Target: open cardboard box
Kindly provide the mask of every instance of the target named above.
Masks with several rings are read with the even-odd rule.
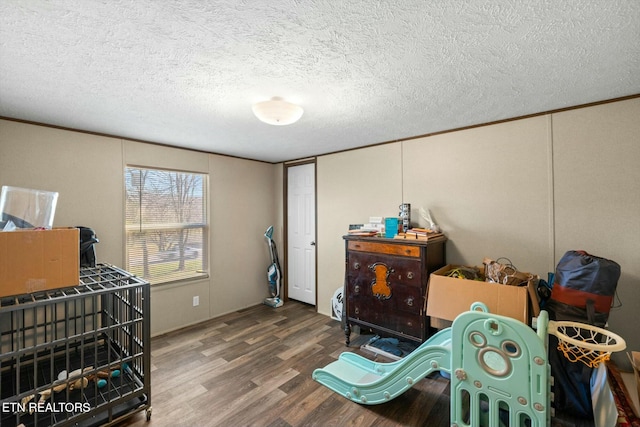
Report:
[[[446,273],[459,266],[455,265],[447,265],[430,274],[427,302],[427,315],[432,317],[431,326],[438,328],[447,324],[441,321],[452,321],[460,314],[469,310],[472,303],[481,302],[487,306],[490,312],[514,318],[530,325],[530,317],[539,315],[539,308],[536,291],[531,283],[527,286],[513,286],[487,282],[448,277]],[[477,267],[482,271],[484,267]]]
[[[79,228],[69,228],[54,228],[50,230],[18,229],[14,231],[0,232],[0,297],[9,296],[79,285]]]

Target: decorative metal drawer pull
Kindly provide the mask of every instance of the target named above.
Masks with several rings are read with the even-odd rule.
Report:
[[[392,290],[390,284],[388,280],[390,273],[394,272],[394,269],[389,267],[383,263],[374,263],[368,267],[375,273],[375,277],[371,284],[373,296],[381,300],[391,298]]]

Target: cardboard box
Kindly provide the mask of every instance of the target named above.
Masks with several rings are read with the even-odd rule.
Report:
[[[432,328],[439,329],[444,329],[452,326],[453,321],[438,318],[434,317],[430,317],[430,325]]]
[[[444,276],[448,271],[460,266],[452,265],[447,265],[431,274],[428,287],[427,310],[427,315],[435,318],[452,321],[460,314],[469,310],[472,303],[481,302],[485,304],[491,313],[499,314],[517,319],[529,325],[532,313],[529,308],[529,291],[527,286],[512,286],[493,283],[455,278]],[[482,271],[483,267],[477,267]]]
[[[50,230],[30,230],[26,229],[7,232],[0,232],[0,297],[78,285],[79,281],[79,228],[55,228]]]

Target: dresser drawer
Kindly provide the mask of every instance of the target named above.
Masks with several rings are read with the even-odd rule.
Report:
[[[374,252],[380,254],[398,255],[412,257],[420,257],[420,247],[418,246],[384,243],[378,242],[356,241],[349,241],[347,249],[351,251]]]
[[[395,301],[395,310],[419,315],[424,311],[424,296],[419,288],[400,285],[396,285],[393,289],[393,297]]]
[[[390,300],[381,300],[353,293],[349,295],[347,305],[348,309],[347,318],[348,322],[354,323],[379,329],[381,328],[402,335],[414,338],[421,341],[424,334],[424,316],[420,315],[420,310],[416,313],[396,309],[397,302],[402,301],[397,298]]]
[[[388,255],[381,255],[362,252],[351,252],[348,257],[347,274],[362,281],[367,281],[371,284],[376,278],[376,273],[374,270],[376,265],[383,265],[387,268],[388,274],[386,278],[392,288],[396,284],[401,283],[408,286],[423,287],[422,264],[419,258],[410,258]]]
[[[424,305],[424,294],[421,288],[406,286],[401,284],[397,284],[392,287],[391,298],[379,298],[375,296],[371,285],[356,279],[350,281],[347,285],[347,297],[359,298],[363,304],[368,304],[376,309],[391,310],[399,310],[410,313],[419,314],[423,311]],[[347,304],[349,310],[351,305]]]

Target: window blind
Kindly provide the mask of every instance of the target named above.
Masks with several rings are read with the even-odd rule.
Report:
[[[126,267],[128,271],[147,280],[153,284],[204,276],[207,270],[208,236],[207,207],[208,175],[179,171],[151,169],[135,167],[125,167],[126,200]]]

